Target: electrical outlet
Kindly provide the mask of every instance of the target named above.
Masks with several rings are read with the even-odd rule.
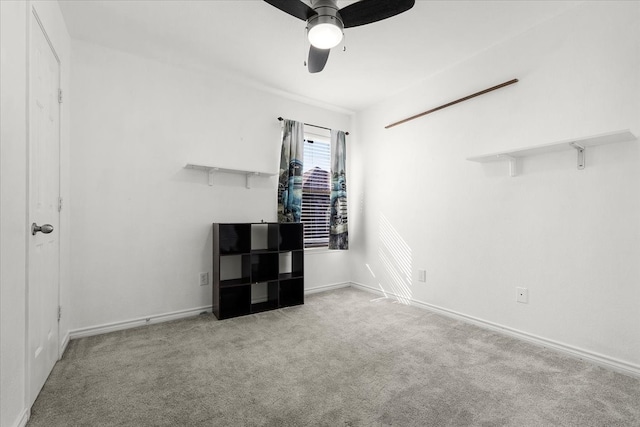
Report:
[[[528,304],[528,289],[526,288],[518,287],[516,288],[517,292],[517,302]]]
[[[209,284],[209,279],[208,272],[202,272],[204,273],[200,273],[200,286],[205,286]]]
[[[418,281],[421,282],[426,282],[426,270],[420,269],[418,271]]]

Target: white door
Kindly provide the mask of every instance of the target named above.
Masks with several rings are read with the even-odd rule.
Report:
[[[31,19],[30,41],[29,116],[29,223],[42,228],[29,229],[28,325],[29,394],[30,404],[34,402],[58,358],[59,257],[59,219],[58,202],[59,198],[60,138],[60,106],[58,100],[60,64],[46,34],[34,12]]]

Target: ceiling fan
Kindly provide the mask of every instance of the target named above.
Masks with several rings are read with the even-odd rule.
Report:
[[[264,0],[264,1],[296,18],[306,21],[308,38],[311,45],[307,62],[309,73],[316,73],[323,70],[328,58],[330,49],[338,45],[342,39],[344,29],[363,25],[389,18],[411,9],[415,5],[415,0],[360,0],[341,9],[337,7],[336,0],[311,0],[312,8],[300,0]]]

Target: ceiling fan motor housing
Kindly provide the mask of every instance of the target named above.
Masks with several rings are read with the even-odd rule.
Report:
[[[316,14],[307,20],[307,30],[308,34],[311,33],[314,28],[323,24],[328,24],[337,28],[340,32],[341,37],[344,27],[342,20],[338,12],[338,8],[334,0],[317,0],[313,2],[313,9]]]

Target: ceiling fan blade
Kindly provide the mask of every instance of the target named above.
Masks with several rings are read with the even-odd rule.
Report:
[[[312,16],[316,14],[316,12],[306,4],[301,1],[297,0],[263,0],[267,3],[281,10],[288,14],[305,21]]]
[[[323,70],[327,61],[331,49],[319,49],[311,45],[308,58],[308,69],[310,73],[315,73],[319,72]]]
[[[382,20],[404,12],[412,8],[415,4],[415,0],[362,0],[338,10],[341,17],[345,28],[360,26]]]

